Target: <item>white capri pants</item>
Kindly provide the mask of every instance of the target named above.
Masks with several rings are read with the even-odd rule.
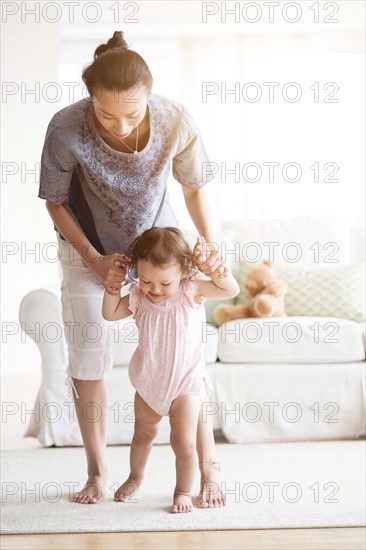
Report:
[[[63,275],[61,286],[62,316],[63,317],[65,338],[68,346],[68,363],[66,383],[69,387],[69,395],[73,387],[76,397],[79,397],[73,383],[72,378],[83,380],[101,380],[107,376],[113,365],[111,350],[111,336],[108,322],[102,316],[102,305],[104,288],[100,279],[83,261],[81,257],[68,241],[62,241],[57,232],[57,237],[59,245],[59,254]]]

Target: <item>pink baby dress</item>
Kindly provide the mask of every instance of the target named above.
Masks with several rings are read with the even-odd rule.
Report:
[[[192,276],[182,279],[179,289],[173,296],[158,303],[153,303],[141,290],[138,283],[131,283],[129,294],[129,308],[132,312],[139,330],[139,345],[133,355],[129,364],[129,376],[133,386],[147,404],[157,413],[162,416],[168,416],[172,401],[185,394],[197,394],[203,401],[206,391],[211,392],[212,386],[205,368],[203,336],[206,322],[204,302],[207,298],[201,297],[200,303],[194,302],[195,286],[194,281],[201,275],[196,272]]]

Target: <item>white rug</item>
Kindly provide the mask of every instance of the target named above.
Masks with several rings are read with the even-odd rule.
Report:
[[[54,448],[25,451],[7,451],[3,453],[2,478],[2,534],[146,531],[285,528],[363,526],[365,516],[365,441],[311,443],[236,445],[222,444],[218,445],[223,477],[228,494],[226,508],[200,510],[196,508],[192,513],[174,515],[169,513],[175,479],[174,456],[169,446],[154,446],[150,459],[146,478],[135,503],[115,503],[112,498],[113,490],[127,477],[129,447],[108,447],[107,452],[110,470],[108,498],[104,502],[94,505],[81,505],[69,501],[69,488],[73,483],[76,491],[83,486],[85,465],[84,450],[80,448]],[[197,478],[194,495],[199,490]]]

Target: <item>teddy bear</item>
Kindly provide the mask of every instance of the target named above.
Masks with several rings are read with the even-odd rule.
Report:
[[[220,305],[215,309],[214,314],[215,319],[220,323],[224,323],[233,319],[257,317],[282,317],[287,316],[285,310],[284,297],[287,291],[287,283],[277,279],[273,271],[272,263],[268,260],[263,260],[261,264],[250,270],[247,276],[245,286],[252,298],[246,305]]]

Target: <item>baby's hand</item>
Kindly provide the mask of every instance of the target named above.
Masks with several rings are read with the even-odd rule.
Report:
[[[106,291],[111,294],[119,294],[121,287],[125,284],[128,268],[128,258],[124,255],[114,253],[104,257],[101,263],[103,262],[105,271],[101,273],[101,276],[103,281],[103,285]]]
[[[203,273],[210,277],[217,276],[222,279],[226,277],[228,273],[228,269],[223,263],[221,258],[215,248],[213,244],[207,244],[203,236],[199,236],[193,251],[193,260],[197,268]]]

